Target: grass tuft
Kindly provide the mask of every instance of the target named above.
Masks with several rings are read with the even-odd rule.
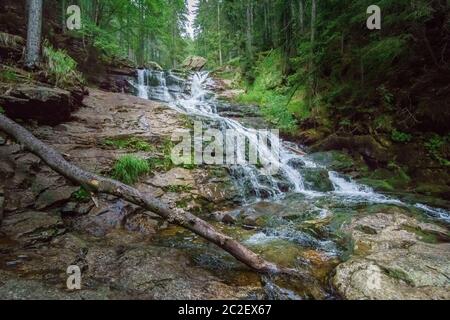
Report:
[[[141,158],[131,155],[126,155],[119,158],[119,159],[114,166],[112,173],[113,178],[130,185],[136,183],[140,176],[144,175],[150,172],[150,168],[149,163],[145,160]]]
[[[55,49],[50,45],[48,41],[45,41],[43,47],[43,59],[45,64],[44,66],[47,76],[50,80],[55,86],[65,88],[75,86],[84,82],[81,74],[77,70],[77,65],[76,61],[69,56],[65,50]]]

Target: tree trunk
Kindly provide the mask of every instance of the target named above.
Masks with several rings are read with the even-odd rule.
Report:
[[[19,143],[23,145],[26,149],[40,158],[51,168],[74,183],[83,187],[91,192],[101,193],[113,195],[121,198],[131,203],[138,205],[147,210],[157,214],[169,222],[183,227],[211,242],[228,252],[238,260],[245,264],[252,269],[261,273],[274,274],[281,273],[296,276],[302,278],[306,278],[303,274],[296,270],[280,267],[273,263],[266,261],[259,256],[228,236],[217,231],[208,223],[191,214],[180,209],[170,209],[156,199],[143,194],[139,190],[114,180],[96,175],[81,169],[65,160],[59,153],[42,142],[35,137],[28,131],[2,114],[0,114],[0,129],[12,137]]]
[[[36,67],[39,63],[40,59],[41,41],[42,25],[42,8],[43,4],[42,0],[28,0],[28,17],[27,36],[26,53],[25,64],[28,68],[32,68]]]
[[[316,80],[315,75],[315,69],[314,58],[315,50],[316,30],[317,8],[317,2],[316,0],[312,0],[311,9],[311,26],[310,45],[311,47],[309,63],[310,90],[309,99],[309,103],[310,109],[312,106],[312,100],[315,93],[316,92],[315,87]]]
[[[219,53],[219,65],[221,66],[223,65],[222,48],[221,32],[220,13],[220,7],[221,1],[218,1],[217,6],[217,23],[218,35]]]
[[[66,26],[67,18],[67,4],[66,0],[62,0],[61,3],[61,10],[62,18],[61,16],[62,22],[62,30],[64,34],[67,30],[67,24]]]
[[[252,0],[247,0],[246,13],[246,20],[247,24],[246,29],[246,40],[247,56],[250,61],[253,59],[253,34],[252,30],[253,26],[252,24],[253,16],[253,5]]]
[[[304,32],[304,21],[305,15],[304,0],[299,0],[299,17],[300,31],[302,35]]]

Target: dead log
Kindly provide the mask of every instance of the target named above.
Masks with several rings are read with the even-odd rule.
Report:
[[[268,274],[286,274],[299,275],[298,271],[277,266],[276,264],[267,261],[241,244],[230,237],[223,234],[215,230],[210,224],[188,212],[178,209],[170,209],[158,200],[143,194],[139,190],[114,180],[96,175],[86,171],[70,163],[64,159],[62,155],[38,139],[27,130],[0,113],[0,130],[12,137],[29,151],[40,158],[51,168],[74,183],[83,187],[92,192],[114,195],[157,214],[169,222],[183,227],[207,240],[215,244],[252,269],[258,272]]]

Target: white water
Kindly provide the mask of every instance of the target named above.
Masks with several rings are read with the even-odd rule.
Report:
[[[302,163],[302,168],[310,169],[315,168],[324,168],[318,164],[291,150],[300,148],[284,141],[269,132],[270,146],[279,146],[279,155],[274,154],[269,147],[259,144],[255,137],[256,130],[243,126],[240,122],[218,115],[216,107],[218,103],[213,93],[206,89],[214,83],[207,72],[201,72],[195,73],[186,85],[190,84],[190,90],[176,94],[171,95],[167,87],[164,72],[143,70],[138,70],[138,81],[136,85],[139,97],[146,99],[152,99],[167,102],[171,107],[180,112],[192,116],[198,116],[220,124],[222,129],[233,129],[246,138],[252,143],[258,145],[259,156],[268,163],[276,164],[280,169],[278,174],[273,176],[262,174],[261,169],[253,165],[247,164],[232,165],[230,169],[243,189],[250,184],[252,195],[251,201],[257,201],[262,198],[280,199],[288,192],[301,193],[308,197],[337,197],[344,202],[359,202],[393,204],[403,206],[407,206],[400,201],[375,192],[369,187],[357,183],[349,178],[332,171],[328,171],[328,178],[332,183],[334,190],[330,192],[321,192],[309,189],[306,185],[300,170],[294,167],[291,163]],[[415,207],[438,219],[450,222],[450,213],[442,209],[433,208],[417,203]],[[290,190],[282,190],[281,185],[288,185]],[[238,159],[244,163],[246,159]]]

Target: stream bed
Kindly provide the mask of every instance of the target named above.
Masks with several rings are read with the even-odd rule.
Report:
[[[307,271],[323,289],[321,298],[338,298],[331,285],[331,278],[337,265],[349,259],[354,253],[354,240],[342,230],[342,226],[351,222],[352,218],[383,212],[401,213],[422,221],[432,221],[443,226],[450,224],[450,213],[445,210],[381,194],[328,167],[330,161],[329,154],[308,154],[302,146],[281,140],[275,135],[269,135],[269,145],[280,145],[279,157],[275,159],[268,146],[260,145],[259,154],[263,157],[273,157],[265,160],[272,162],[276,161],[280,171],[274,175],[263,174],[260,166],[247,164],[231,165],[227,168],[240,195],[239,205],[224,212],[215,213],[227,217],[213,223],[218,229],[240,241],[267,259],[282,265]],[[134,84],[139,97],[166,103],[175,110],[188,116],[194,120],[201,120],[204,126],[224,130],[233,129],[251,142],[257,126],[264,127],[264,121],[248,106],[233,106],[216,98],[214,91],[214,82],[207,72],[193,73],[186,79],[171,72],[143,70],[138,70],[138,76]],[[158,235],[159,245],[187,249],[196,263],[220,275],[232,284],[255,284],[260,282],[278,298],[290,298],[297,299],[315,297],[301,282],[290,279],[261,279],[225,253],[188,232],[176,227],[170,227]]]

